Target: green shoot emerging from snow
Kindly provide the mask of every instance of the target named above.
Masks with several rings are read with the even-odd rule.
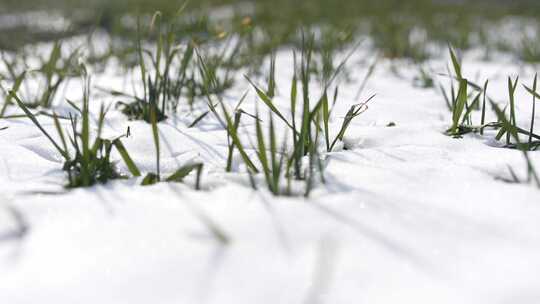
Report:
[[[142,181],[142,185],[146,186],[155,184],[161,181],[160,149],[160,141],[157,117],[156,105],[150,105],[150,120],[153,137],[153,140],[156,151],[156,173],[148,173]],[[200,188],[200,181],[203,167],[203,163],[195,163],[182,166],[178,169],[175,172],[165,179],[166,182],[183,182],[185,177],[187,177],[192,171],[196,171],[196,182],[195,187],[198,191]]]
[[[173,24],[162,25],[160,12],[156,12],[152,20],[149,30],[157,35],[154,50],[147,50],[143,48],[143,40],[141,36],[142,31],[139,19],[137,23],[138,32],[136,45],[138,64],[143,91],[142,96],[138,96],[112,90],[105,90],[114,95],[133,99],[129,103],[119,102],[117,107],[131,120],[143,120],[151,124],[151,112],[154,111],[158,122],[167,119],[167,112],[176,110],[189,80],[187,70],[193,56],[193,46],[189,42],[183,53],[181,48],[176,46],[176,39]],[[150,65],[148,70],[148,61]]]
[[[66,132],[61,125],[59,118],[56,114],[52,115],[54,123],[60,143],[51,136],[39,122],[36,117],[20,99],[12,92],[11,96],[30,119],[50,141],[63,158],[64,162],[63,170],[67,172],[68,176],[68,182],[67,187],[71,188],[82,187],[88,187],[98,183],[105,183],[110,180],[123,177],[117,171],[114,164],[110,159],[112,148],[115,147],[134,176],[140,175],[127,151],[121,142],[119,138],[111,141],[101,138],[101,134],[107,111],[102,105],[99,115],[96,134],[94,138],[91,137],[89,104],[90,86],[90,81],[85,77],[85,84],[83,102],[82,108],[74,108],[78,112],[77,116],[70,115],[71,129]]]
[[[66,83],[70,77],[80,76],[77,69],[76,59],[79,54],[79,49],[72,50],[67,56],[62,54],[63,50],[61,43],[57,41],[53,45],[49,55],[43,58],[38,57],[39,65],[35,68],[31,68],[26,54],[22,53],[10,59],[3,53],[1,55],[1,60],[5,68],[8,72],[6,78],[10,80],[13,84],[11,91],[25,100],[25,105],[29,108],[50,108],[60,90],[62,85]],[[4,90],[6,93],[5,100],[0,110],[0,117],[3,117],[7,108],[12,102],[13,97]],[[38,87],[34,87],[37,83]]]

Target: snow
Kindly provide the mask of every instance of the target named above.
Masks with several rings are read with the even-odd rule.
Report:
[[[523,178],[527,172],[521,152],[497,147],[490,138],[493,134],[455,139],[442,134],[450,123],[450,115],[439,92],[412,87],[415,68],[404,62],[382,61],[361,98],[378,93],[369,110],[351,125],[347,139],[355,148],[328,154],[327,186],[318,185],[311,198],[276,198],[266,191],[252,191],[245,173],[224,174],[227,144],[226,134],[209,115],[198,128],[186,128],[194,118],[183,111],[160,125],[163,173],[172,172],[182,163],[204,161],[203,191],[196,192],[189,185],[167,184],[141,188],[137,179],[118,181],[88,189],[64,191],[61,158],[29,120],[3,120],[0,125],[10,127],[0,133],[0,303],[243,303],[474,303],[540,303],[540,191],[529,184],[506,184],[495,177],[509,177],[508,164]],[[128,121],[119,113],[112,110],[104,133],[112,135],[123,134],[129,125],[133,136],[123,141],[142,171],[154,171],[155,163],[150,125]],[[466,77],[490,78],[490,96],[503,103],[507,99],[506,76],[519,74],[525,83],[532,83],[532,71],[510,61],[483,62],[469,55],[464,64]],[[355,68],[355,80],[343,87],[331,128],[337,129],[348,107],[363,100],[353,100],[366,67]],[[278,104],[287,109],[290,80],[290,51],[282,51],[277,58]],[[529,124],[530,99],[521,87],[518,91],[518,120],[523,127]],[[122,88],[122,75],[107,73],[94,75],[94,84]],[[8,237],[21,227],[7,207],[20,211],[29,230],[23,239]],[[248,87],[243,83],[228,94],[227,100],[233,105]],[[444,73],[447,57],[428,63],[435,72]],[[78,96],[80,84],[71,83],[66,95]],[[222,230],[230,242],[219,242],[213,229]],[[254,108],[255,94],[250,92],[246,111]],[[100,102],[117,101],[97,94],[96,111]],[[50,119],[39,117],[47,129],[54,130]],[[390,65],[399,66],[401,77],[391,73]],[[540,167],[540,155],[531,152],[531,159]],[[351,61],[359,62],[364,54],[358,54]],[[254,130],[246,123],[246,135]],[[238,157],[235,167],[242,171]]]

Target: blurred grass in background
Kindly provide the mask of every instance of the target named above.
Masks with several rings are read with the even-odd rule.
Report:
[[[220,35],[224,32],[236,32],[256,29],[264,42],[258,44],[258,52],[264,54],[279,46],[297,42],[299,29],[315,28],[332,38],[320,42],[330,48],[352,40],[359,34],[368,34],[379,49],[388,57],[405,57],[420,61],[428,57],[427,43],[452,44],[458,48],[467,49],[475,42],[484,46],[489,44],[502,49],[516,51],[523,60],[540,58],[540,47],[536,46],[535,37],[523,40],[519,47],[498,41],[489,41],[489,30],[495,22],[510,16],[535,20],[540,8],[540,1],[522,0],[505,1],[501,0],[406,0],[334,0],[260,0],[244,1],[220,0],[197,0],[188,3],[185,20],[177,30],[186,37],[204,40],[204,36]],[[98,29],[106,31],[113,36],[125,38],[135,34],[137,28],[131,20],[136,16],[149,16],[156,11],[162,11],[165,20],[173,15],[184,2],[167,0],[4,0],[0,5],[0,48],[15,50],[23,45],[40,41],[47,41],[67,36],[90,33]],[[41,16],[45,16],[43,25],[36,21]],[[62,26],[62,17],[69,26]],[[45,26],[58,22],[59,26]]]

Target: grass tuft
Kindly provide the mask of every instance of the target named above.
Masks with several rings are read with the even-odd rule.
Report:
[[[64,159],[63,170],[67,172],[68,180],[66,187],[70,188],[87,187],[100,183],[104,183],[114,179],[125,178],[116,169],[115,163],[111,160],[111,152],[114,146],[119,152],[131,173],[135,176],[141,175],[139,171],[135,169],[134,164],[131,158],[119,138],[112,140],[102,139],[101,134],[108,108],[101,106],[97,126],[97,131],[95,136],[92,140],[90,129],[90,113],[89,109],[90,87],[90,77],[84,76],[84,84],[83,105],[79,112],[80,116],[74,116],[70,114],[70,131],[65,131],[61,125],[58,117],[54,112],[52,116],[57,135],[60,141],[55,140],[45,129],[26,105],[12,90],[10,95],[27,116],[49,140]]]

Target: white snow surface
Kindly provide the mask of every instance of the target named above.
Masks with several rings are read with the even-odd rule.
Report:
[[[352,82],[342,86],[332,126],[336,133],[348,108],[373,93],[377,94],[368,111],[352,123],[346,141],[354,148],[327,154],[327,185],[318,185],[311,197],[275,198],[266,190],[252,191],[245,173],[224,174],[227,143],[226,134],[210,115],[196,128],[186,128],[195,116],[183,112],[159,125],[162,139],[162,172],[172,172],[182,163],[204,160],[203,191],[193,191],[191,179],[187,185],[164,183],[149,187],[139,186],[140,180],[131,179],[59,194],[65,181],[60,157],[44,136],[26,119],[2,120],[0,126],[9,128],[0,132],[0,238],[6,238],[0,242],[0,304],[44,303],[186,303],[284,303],[374,304],[399,303],[501,303],[540,304],[540,191],[530,184],[506,184],[495,177],[511,177],[507,167],[511,165],[522,178],[526,176],[526,166],[521,152],[497,147],[492,133],[455,139],[443,134],[452,119],[439,92],[412,87],[415,68],[402,61],[382,61],[359,101],[353,98],[366,69],[364,54],[353,57]],[[132,136],[123,142],[142,171],[154,171],[155,163],[150,125],[128,121],[114,109],[109,115],[105,133],[113,136],[122,134],[130,125]],[[490,79],[490,96],[501,102],[507,101],[506,76],[519,74],[526,84],[532,83],[533,72],[510,61],[482,62],[471,56],[464,61],[465,74],[472,79]],[[277,59],[278,105],[287,110],[292,52],[282,51]],[[518,90],[518,121],[528,127],[531,99],[521,86]],[[94,84],[122,90],[122,76],[108,71],[94,76]],[[22,239],[8,237],[19,228],[8,207],[19,211],[30,230]],[[232,106],[248,88],[243,80],[226,98]],[[209,227],[216,226],[230,238],[228,245],[218,242]],[[445,73],[446,57],[429,63],[435,72]],[[96,112],[100,103],[117,101],[97,93],[92,102]],[[246,110],[251,111],[257,98],[250,89]],[[80,96],[80,90],[74,82],[65,95]],[[52,120],[40,116],[41,122],[53,131]],[[530,156],[540,169],[540,157],[536,151]],[[400,78],[391,72],[390,65],[399,66]],[[253,126],[246,124],[245,133],[253,133]],[[237,156],[237,171],[243,172]]]

